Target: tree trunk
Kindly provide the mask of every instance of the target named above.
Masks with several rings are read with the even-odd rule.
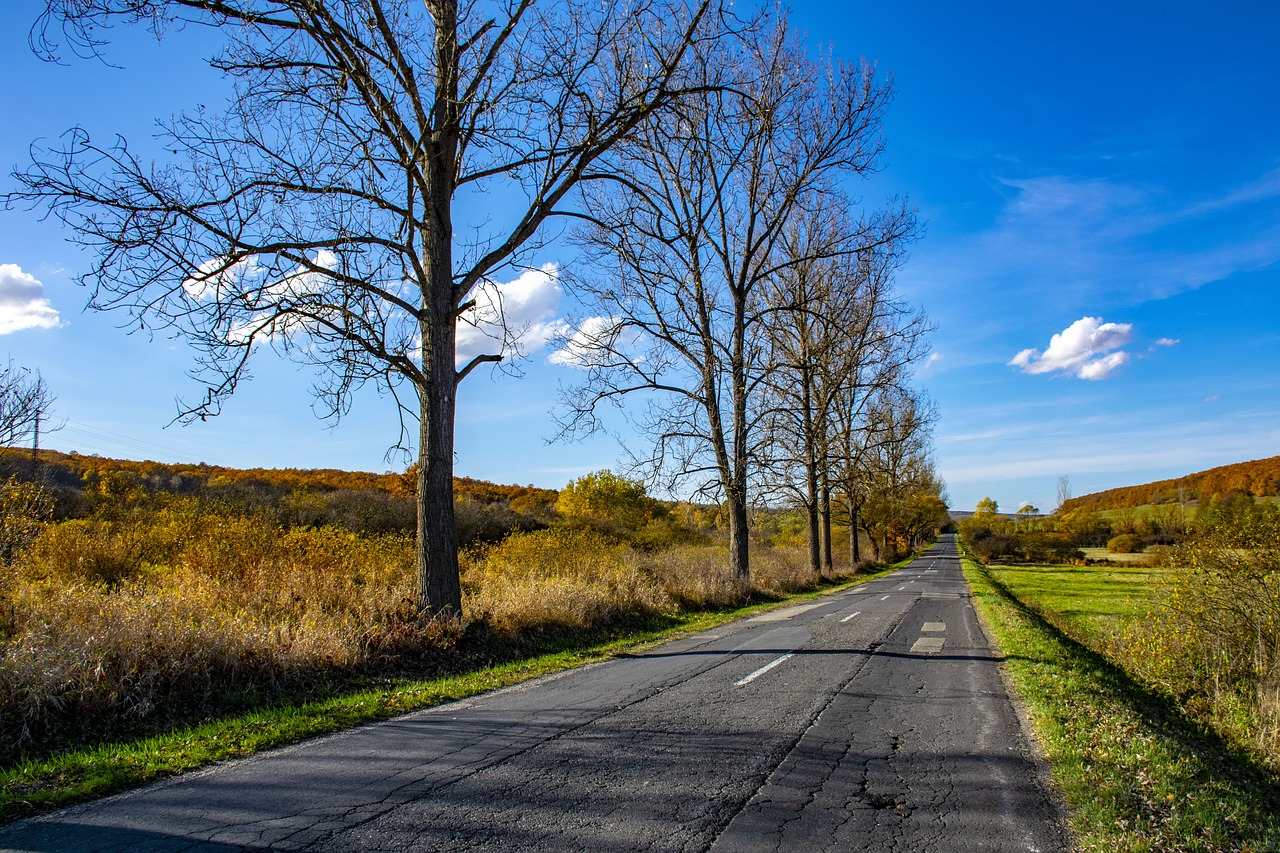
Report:
[[[419,578],[419,608],[432,615],[461,615],[461,599],[453,500],[453,439],[455,390],[451,357],[447,382],[439,382],[433,374],[433,387],[420,392],[421,414],[417,495],[417,562]]]
[[[419,228],[423,260],[428,280],[422,283],[422,367],[427,387],[419,387],[420,417],[417,556],[419,579],[419,607],[432,615],[462,615],[453,496],[453,463],[457,376],[456,363],[456,311],[459,300],[454,289],[452,254],[452,207],[458,142],[458,73],[457,0],[434,0],[427,5],[435,24],[434,48],[437,79],[431,119],[435,131],[420,165],[424,182],[425,224]]]
[[[734,576],[744,581],[748,580],[750,576],[749,545],[749,523],[745,499],[730,497],[728,510],[730,529],[730,565]]]
[[[834,573],[832,546],[831,495],[830,486],[825,472],[823,472],[820,479],[820,522],[822,541],[822,558],[825,571],[830,574]]]
[[[850,526],[849,529],[849,542],[851,563],[855,568],[860,563],[859,530],[858,508],[856,503],[851,497],[848,502],[848,510]]]

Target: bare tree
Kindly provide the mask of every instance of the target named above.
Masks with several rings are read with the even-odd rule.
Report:
[[[915,214],[903,206],[890,207],[861,222],[852,222],[846,210],[828,205],[809,210],[789,233],[783,251],[789,262],[766,288],[772,315],[768,327],[770,344],[768,392],[771,448],[768,459],[774,478],[802,504],[807,516],[810,567],[816,573],[832,568],[830,503],[832,454],[829,449],[835,407],[847,398],[869,393],[861,384],[883,382],[885,375],[897,375],[901,357],[915,358],[921,348],[893,349],[880,339],[888,332],[898,341],[912,332],[911,326],[902,327],[897,316],[886,313],[885,276],[871,276],[866,257],[897,255],[916,232]]]
[[[897,439],[892,428],[895,405],[912,399],[909,384],[913,365],[927,352],[927,335],[932,329],[925,315],[895,297],[894,275],[905,259],[905,247],[914,233],[903,226],[915,224],[902,218],[906,213],[882,219],[880,237],[858,253],[852,268],[844,271],[851,297],[842,319],[841,346],[828,352],[817,368],[825,387],[824,402],[829,408],[823,420],[827,433],[822,442],[824,450],[820,491],[821,507],[819,513],[823,542],[830,543],[831,495],[835,491],[842,500],[849,532],[849,554],[852,565],[861,559],[859,545],[860,509],[871,490],[874,460],[883,447]]]
[[[654,451],[636,460],[669,487],[691,480],[702,494],[725,502],[729,522],[731,566],[740,577],[749,575],[748,522],[751,472],[761,446],[759,393],[764,379],[768,312],[761,289],[789,263],[779,251],[789,221],[801,211],[834,192],[839,173],[863,174],[873,169],[882,146],[878,128],[890,93],[871,67],[812,61],[781,18],[775,18],[758,39],[696,50],[697,66],[705,77],[733,68],[744,78],[735,92],[722,88],[680,103],[664,126],[651,125],[635,141],[615,150],[615,171],[629,175],[627,183],[590,197],[594,222],[579,235],[594,263],[593,274],[575,279],[576,290],[599,312],[578,325],[565,350],[588,371],[586,382],[566,394],[565,436],[598,429],[600,406],[642,393],[648,404],[636,422],[654,438]]]
[[[580,182],[609,177],[596,167],[602,155],[630,133],[655,126],[667,107],[685,94],[683,67],[691,47],[724,31],[712,0],[637,0],[624,4],[561,0],[48,0],[32,41],[46,55],[67,44],[78,53],[96,54],[112,24],[125,22],[160,31],[175,24],[214,27],[226,45],[210,63],[229,77],[234,91],[224,112],[200,109],[160,125],[159,140],[175,157],[167,165],[148,165],[120,139],[103,144],[78,127],[66,133],[61,147],[35,149],[33,165],[16,176],[24,188],[6,199],[44,205],[96,253],[96,264],[83,277],[97,307],[125,310],[139,328],[168,327],[184,333],[200,354],[194,375],[205,387],[204,395],[179,413],[185,421],[215,414],[246,374],[251,355],[264,344],[318,368],[316,392],[333,418],[346,413],[353,391],[369,383],[395,396],[401,411],[401,447],[417,444],[419,600],[430,613],[461,610],[452,493],[456,385],[478,366],[510,355],[514,329],[492,351],[458,362],[455,324],[499,319],[473,316],[478,291],[504,270],[525,265],[547,219],[573,213],[570,194]],[[476,202],[487,192],[495,199],[474,222],[454,217],[458,202]]]
[[[15,364],[11,358],[0,367],[0,442],[11,447],[21,445],[37,436],[43,423],[47,425],[48,413],[55,399],[38,370],[33,370]]]

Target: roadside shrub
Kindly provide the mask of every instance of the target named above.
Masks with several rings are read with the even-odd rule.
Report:
[[[26,577],[66,586],[81,585],[100,585],[113,588],[138,576],[142,572],[145,543],[128,531],[123,531],[114,523],[95,520],[74,520],[48,527],[30,546],[23,562],[22,571]]]
[[[1115,536],[1107,542],[1107,550],[1112,553],[1141,553],[1144,548],[1141,537],[1130,533],[1126,533]]]
[[[483,619],[497,630],[510,632],[542,624],[582,627],[603,623],[630,614],[674,609],[674,602],[653,578],[628,557],[628,550],[621,542],[589,528],[566,527],[513,535],[498,544],[473,552],[465,562],[464,586],[469,595],[464,607],[469,618]]]
[[[1125,663],[1150,682],[1183,700],[1195,713],[1267,754],[1273,766],[1280,767],[1280,510],[1246,523],[1216,528],[1175,552],[1176,568],[1168,569],[1162,599],[1144,619],[1134,624],[1123,638]]]
[[[18,552],[27,547],[39,534],[51,517],[53,510],[53,499],[40,484],[19,481],[11,475],[7,482],[0,486],[0,565],[8,565]]]

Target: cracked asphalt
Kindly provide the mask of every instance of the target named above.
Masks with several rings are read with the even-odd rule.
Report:
[[[1048,792],[970,602],[950,536],[906,568],[851,590],[759,615],[639,653],[213,768],[0,829],[0,851],[201,851],[456,851],[460,850],[715,851],[1059,851],[1071,848],[1055,798]]]

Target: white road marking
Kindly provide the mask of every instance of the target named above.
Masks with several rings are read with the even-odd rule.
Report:
[[[945,639],[941,637],[920,637],[913,645],[910,649],[911,653],[924,653],[929,654],[941,652],[945,643]]]
[[[741,679],[735,682],[735,686],[743,686],[751,682],[784,662],[793,656],[793,653],[788,653],[776,659]]]
[[[946,624],[943,622],[925,622],[922,627],[922,632],[945,632],[946,628]]]
[[[890,596],[888,595],[886,595],[880,598],[881,602],[882,601],[888,600]]]
[[[823,605],[826,602],[819,602],[815,603],[798,605],[778,610],[772,611],[766,613],[748,620],[750,622],[769,622],[786,620],[794,616]]]
[[[841,619],[840,622],[843,623],[847,622],[859,615],[860,615],[861,611],[856,611]]]
[[[905,585],[900,587],[899,587],[897,591],[905,591],[907,587]]]

